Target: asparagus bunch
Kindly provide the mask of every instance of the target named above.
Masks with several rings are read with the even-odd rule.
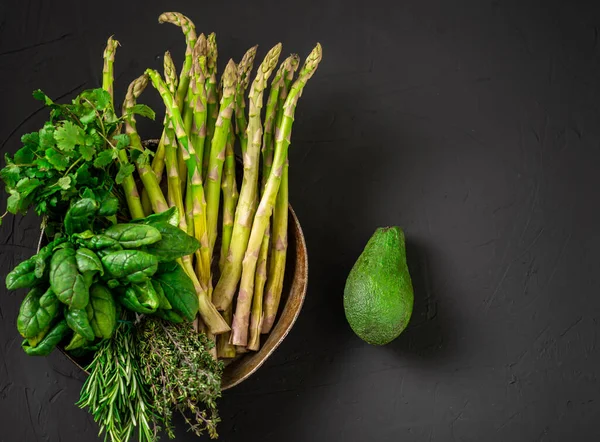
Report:
[[[119,159],[124,162],[134,162],[143,187],[141,200],[134,179],[124,181],[123,185],[132,217],[140,217],[149,212],[159,213],[172,206],[178,208],[180,228],[197,238],[201,245],[196,255],[182,258],[181,265],[192,280],[199,298],[201,323],[199,329],[218,336],[217,355],[221,358],[233,358],[239,354],[260,349],[260,335],[269,333],[275,321],[281,296],[286,262],[288,219],[288,151],[295,108],[305,86],[316,70],[321,59],[321,46],[317,44],[294,80],[300,58],[293,54],[278,64],[282,48],[279,43],[267,52],[253,77],[252,73],[257,47],[250,47],[237,65],[230,59],[219,79],[217,72],[218,51],[215,33],[198,35],[191,20],[180,13],[168,12],[160,15],[159,22],[175,24],[182,29],[186,42],[185,58],[179,76],[169,52],[165,54],[164,77],[150,68],[129,87],[123,107],[124,113],[128,115],[124,129],[131,139],[130,154]],[[159,145],[150,164],[137,130],[132,110],[148,82],[152,84],[162,97],[165,107],[164,127]],[[106,49],[104,84],[106,90],[112,91],[112,67],[116,43],[110,39]],[[240,154],[243,164],[241,178],[236,175],[236,153]],[[161,179],[165,173],[166,187]]]

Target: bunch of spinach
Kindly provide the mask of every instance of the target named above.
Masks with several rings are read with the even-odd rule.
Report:
[[[65,349],[77,355],[97,348],[98,343],[111,337],[116,327],[120,309],[147,315],[154,314],[175,323],[194,320],[198,310],[198,299],[192,282],[176,260],[195,252],[199,246],[198,241],[174,225],[178,218],[176,208],[129,223],[111,224],[107,219],[116,213],[118,206],[109,199],[97,200],[88,188],[85,197],[73,202],[64,217],[64,231],[32,257],[16,266],[6,277],[6,285],[9,290],[31,288],[21,306],[17,322],[19,332],[24,338],[22,347],[29,355],[46,355],[72,331],[70,340]]]

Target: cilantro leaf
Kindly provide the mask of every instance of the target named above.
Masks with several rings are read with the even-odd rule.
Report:
[[[32,163],[34,159],[34,153],[32,148],[30,145],[26,145],[17,151],[14,156],[14,160],[17,165],[23,165]]]
[[[54,102],[43,92],[39,89],[38,89],[34,91],[32,95],[33,95],[34,99],[44,102],[45,105],[50,106],[54,104]]]
[[[57,170],[61,171],[66,169],[69,163],[69,159],[65,155],[53,148],[45,150],[47,161],[54,166]]]
[[[67,175],[61,178],[57,181],[57,183],[61,189],[66,190],[68,190],[71,186],[71,177]]]
[[[85,142],[83,129],[69,121],[64,121],[62,125],[55,130],[54,134],[54,138],[56,141],[58,148],[63,151],[72,151],[76,145],[81,145]]]
[[[125,134],[118,134],[113,137],[113,139],[117,141],[117,145],[116,146],[117,150],[120,150],[125,148],[129,146],[130,144],[130,139],[129,135]]]
[[[20,178],[21,171],[20,167],[13,164],[9,164],[4,168],[0,171],[0,178],[5,182],[8,187],[15,187]]]
[[[124,163],[120,164],[119,170],[115,179],[116,184],[122,184],[123,180],[127,177],[131,175],[135,169],[135,166],[132,164],[122,164]]]
[[[149,106],[142,104],[137,104],[129,108],[129,113],[132,114],[136,114],[150,119],[153,120],[155,119],[155,113]]]
[[[102,168],[112,163],[112,161],[117,157],[116,151],[112,149],[108,149],[99,153],[94,161],[94,167],[98,168]]]
[[[21,210],[20,206],[21,198],[20,193],[15,190],[11,190],[10,195],[7,200],[7,210],[11,213],[16,214],[20,212]]]
[[[41,148],[49,148],[55,146],[54,133],[54,125],[50,123],[46,123],[43,128],[39,132],[39,144]]]
[[[21,138],[21,142],[25,145],[31,145],[32,147],[36,147],[39,143],[39,133],[37,132],[31,132],[33,133],[28,133],[23,135]]]
[[[92,161],[95,151],[94,147],[89,146],[85,145],[81,145],[78,150],[82,157],[85,161]]]
[[[92,94],[92,100],[95,104],[98,110],[103,110],[107,108],[111,103],[111,97],[109,93],[105,90],[101,88],[92,90],[91,96]]]

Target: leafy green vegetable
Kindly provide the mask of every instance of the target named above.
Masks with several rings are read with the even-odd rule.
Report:
[[[194,286],[192,282],[183,269],[178,264],[170,272],[162,273],[155,275],[154,281],[161,286],[165,296],[171,305],[173,310],[189,321],[194,319],[198,311],[198,300]]]
[[[22,347],[28,355],[41,356],[47,356],[56,346],[59,343],[66,337],[69,332],[69,328],[65,320],[62,320],[53,327],[37,345],[32,345],[29,340],[25,339],[22,344]]]
[[[134,284],[124,289],[119,290],[120,295],[118,298],[119,302],[128,309],[135,312],[145,314],[152,314],[158,309],[160,304],[159,299],[150,282],[149,281],[142,285]]]
[[[82,275],[78,270],[75,256],[76,252],[71,248],[64,248],[56,251],[52,257],[50,265],[50,285],[59,300],[63,303],[68,305],[73,309],[84,309],[88,303],[89,297],[88,287]]]
[[[153,255],[142,251],[134,250],[122,250],[108,253],[101,258],[104,267],[108,274],[114,278],[123,278],[132,283],[139,283],[147,281],[156,271],[158,267],[158,259]]]
[[[154,280],[151,281],[154,291],[156,292],[159,302],[159,308],[163,310],[168,310],[172,309],[172,307],[165,295],[162,287],[159,283]]]
[[[85,309],[74,309],[65,309],[65,318],[69,327],[75,332],[79,334],[87,340],[90,341],[94,340],[95,334],[90,324],[88,316],[88,311]]]
[[[35,260],[31,258],[18,264],[6,277],[6,286],[8,290],[14,290],[22,288],[31,288],[38,282],[35,273]]]
[[[33,257],[35,264],[35,271],[34,271],[36,278],[41,278],[43,277],[47,267],[48,267],[49,261],[54,251],[54,248],[65,242],[67,238],[61,237],[55,239],[45,246],[41,248],[39,252]]]
[[[115,302],[112,293],[105,287],[99,284],[94,284],[90,289],[90,300],[86,309],[88,313],[88,317],[91,317],[90,324],[96,337],[107,339],[111,337],[117,325],[117,314]]]
[[[83,337],[83,336],[78,333],[74,333],[71,340],[68,345],[63,348],[67,351],[71,351],[70,352],[74,350],[80,349],[90,342]]]
[[[174,206],[167,210],[157,214],[152,214],[144,218],[140,218],[132,220],[131,223],[144,224],[150,224],[160,222],[166,222],[174,226],[178,226],[179,220],[179,213],[176,207]]]
[[[39,336],[42,331],[48,328],[59,312],[60,302],[50,288],[45,293],[39,288],[35,288],[30,291],[21,304],[19,314],[17,318],[17,328],[19,332],[24,338],[31,339]]]
[[[156,243],[146,246],[143,250],[157,257],[162,262],[169,262],[194,253],[199,248],[200,244],[195,238],[189,235],[178,227],[173,226],[166,222],[151,222],[149,225],[155,228],[160,233],[162,240]]]
[[[78,269],[83,275],[86,272],[99,272],[102,276],[104,273],[103,267],[99,257],[91,250],[83,247],[77,249],[75,257]]]
[[[161,233],[155,228],[149,225],[137,224],[116,224],[106,229],[103,234],[118,241],[123,248],[130,249],[152,244],[161,240]]]
[[[71,205],[65,216],[64,225],[67,235],[71,235],[75,233],[79,233],[90,229],[92,219],[96,213],[99,207],[99,203],[90,198],[83,198]]]

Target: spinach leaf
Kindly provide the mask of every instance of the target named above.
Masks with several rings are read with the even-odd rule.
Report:
[[[99,272],[102,276],[104,273],[103,267],[99,258],[92,250],[85,248],[80,248],[76,250],[76,254],[75,256],[78,270],[83,274],[86,272]]]
[[[129,310],[144,314],[150,314],[155,312],[159,305],[158,299],[154,291],[150,292],[147,288],[134,284],[121,291],[118,299],[121,304]],[[150,283],[147,284],[151,287]]]
[[[64,349],[67,351],[71,351],[82,348],[82,347],[86,345],[89,341],[84,338],[83,336],[78,333],[75,332],[72,337],[71,341],[69,343]]]
[[[91,220],[96,213],[99,207],[99,203],[90,198],[82,198],[71,205],[65,216],[64,223],[65,231],[68,235],[72,235],[75,233],[79,233],[90,229],[91,225]]]
[[[168,310],[172,309],[172,307],[165,295],[162,286],[157,282],[153,280],[151,282],[159,300],[159,308],[164,310]]]
[[[105,230],[103,234],[119,242],[122,247],[126,249],[137,248],[145,245],[149,245],[157,242],[161,240],[161,233],[155,228],[149,225],[139,224],[115,224]]]
[[[114,278],[123,278],[132,283],[139,283],[147,281],[156,272],[158,265],[158,261],[156,257],[148,253],[136,250],[120,250],[122,251],[111,252],[102,257],[101,260],[108,274]]]
[[[36,278],[42,278],[48,266],[49,260],[55,250],[53,249],[67,240],[63,236],[55,239],[45,246],[40,249],[40,250],[34,258],[35,264],[35,271],[34,271]]]
[[[70,248],[64,248],[56,251],[52,257],[50,265],[50,285],[59,300],[73,309],[84,309],[88,302],[89,298],[89,290],[83,276],[78,270],[75,256],[76,252]]]
[[[51,323],[58,316],[60,303],[50,288],[45,293],[39,288],[35,288],[30,291],[21,304],[19,314],[17,318],[17,328],[21,336],[30,340],[40,334],[44,329],[48,329]]]
[[[178,264],[173,271],[165,273],[158,274],[154,277],[154,281],[161,285],[165,296],[171,305],[173,310],[178,313],[186,319],[192,321],[195,317],[198,311],[198,298],[193,283],[181,267]]]
[[[97,214],[99,216],[104,216],[106,217],[115,215],[117,213],[119,206],[119,202],[117,198],[111,195],[107,195],[100,203]]]
[[[14,290],[22,288],[31,288],[38,282],[35,273],[35,259],[32,257],[18,264],[6,277],[6,286],[8,290]]]
[[[98,284],[94,284],[90,289],[90,301],[86,309],[90,318],[90,324],[96,337],[101,338],[110,338],[117,326],[117,314],[115,302],[112,294],[105,286]]]
[[[88,316],[88,311],[85,309],[65,309],[64,315],[68,325],[72,330],[81,335],[87,340],[90,341],[94,340],[95,334],[90,324]]]
[[[162,262],[166,262],[173,261],[181,257],[189,255],[193,253],[200,247],[200,243],[194,238],[186,233],[178,227],[173,226],[165,222],[153,222],[150,225],[157,229],[162,236],[162,240],[156,243],[144,247],[143,250],[157,257]]]
[[[69,332],[69,328],[67,324],[66,320],[62,320],[54,326],[38,344],[34,346],[26,339],[22,342],[22,347],[28,355],[42,356],[46,356],[59,344],[62,339],[66,337]]]
[[[166,222],[174,226],[178,226],[179,222],[179,213],[176,207],[174,206],[158,214],[152,214],[144,218],[140,218],[132,220],[131,223],[146,224],[151,224],[157,222]]]

